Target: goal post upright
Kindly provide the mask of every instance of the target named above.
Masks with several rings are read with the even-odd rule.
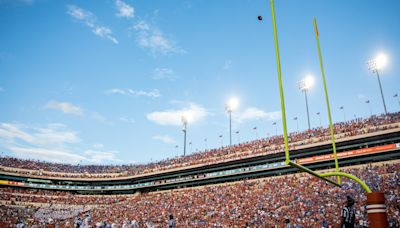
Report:
[[[317,25],[316,18],[314,17],[313,21],[315,33],[318,52],[319,60],[321,71],[322,79],[324,87],[325,96],[328,115],[330,132],[332,145],[333,152],[335,164],[335,168],[336,172],[339,172],[339,165],[337,157],[336,148],[335,138],[332,120],[330,106],[329,98],[328,93],[327,86],[324,69],[320,44],[319,37],[319,33]],[[340,176],[337,176],[337,181],[339,185],[341,183]]]
[[[282,79],[281,72],[280,56],[279,51],[278,38],[277,31],[275,14],[274,5],[274,1],[270,0],[271,7],[272,19],[274,35],[275,50],[276,56],[277,65],[278,79],[280,95],[281,109],[282,120],[283,126],[284,144],[285,148],[285,162],[288,166],[290,162],[290,156],[289,151],[288,140],[287,127],[286,118],[285,107],[284,96]]]
[[[276,55],[277,68],[279,88],[280,95],[281,109],[283,127],[283,131],[285,151],[285,163],[290,166],[298,168],[303,171],[310,173],[312,175],[324,180],[337,186],[340,187],[340,183],[336,183],[329,179],[325,177],[320,176],[319,174],[315,172],[310,169],[290,160],[290,156],[288,142],[287,124],[286,117],[283,86],[282,80],[280,59],[279,48],[277,30],[275,14],[274,5],[274,0],[270,0],[271,9],[272,17],[272,22],[274,34],[275,51]]]

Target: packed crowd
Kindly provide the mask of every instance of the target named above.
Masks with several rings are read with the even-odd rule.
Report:
[[[98,195],[94,196],[88,195],[77,195],[69,192],[63,191],[37,190],[35,189],[24,189],[26,190],[18,189],[5,188],[0,191],[0,201],[7,201],[13,204],[20,202],[32,202],[48,204],[54,204],[55,201],[57,204],[68,205],[79,205],[77,204],[86,205],[91,205],[112,204],[124,201],[127,198],[121,195],[117,197],[112,195],[111,196],[103,195]]]
[[[98,197],[98,205],[87,210],[80,208],[84,203],[78,200],[70,204],[71,208],[31,207],[17,208],[9,205],[0,207],[2,227],[12,226],[14,222],[42,227],[49,223],[61,227],[69,227],[77,221],[84,220],[94,227],[103,227],[104,223],[110,227],[165,227],[168,221],[169,214],[175,216],[178,227],[271,227],[284,225],[288,220],[293,227],[319,227],[338,226],[340,218],[340,211],[348,194],[356,200],[356,224],[367,224],[367,216],[365,206],[366,197],[362,188],[354,182],[344,179],[342,189],[338,188],[307,174],[292,175],[253,180],[246,180],[234,183],[149,193],[132,196],[121,196],[123,199],[110,203],[103,197]],[[400,160],[388,162],[364,165],[346,168],[346,172],[352,173],[365,181],[373,191],[381,191],[385,192],[388,216],[391,224],[399,224],[400,218]],[[32,194],[23,190],[3,190],[7,193]],[[55,196],[55,192],[49,194],[38,191],[33,194]],[[65,203],[62,197],[56,198],[51,201]],[[36,198],[23,198],[30,202],[35,202]],[[83,196],[74,196],[70,199]]]
[[[9,157],[3,157],[0,161],[0,170],[8,172],[16,172],[22,174],[45,176],[77,178],[108,178],[135,175],[197,165],[201,165],[221,162],[229,160],[239,159],[252,156],[273,154],[283,152],[284,144],[282,135],[243,143],[236,145],[194,153],[190,155],[177,157],[147,164],[113,165],[77,165],[53,163],[20,159]],[[334,124],[335,137],[338,141],[343,138],[396,128],[400,128],[400,112],[395,113],[390,113],[386,115],[374,116],[364,119],[356,119],[351,121],[338,123]],[[311,130],[300,132],[294,132],[289,135],[289,145],[291,150],[295,150],[302,146],[320,142],[326,142],[330,140],[330,132],[329,128],[315,128]]]

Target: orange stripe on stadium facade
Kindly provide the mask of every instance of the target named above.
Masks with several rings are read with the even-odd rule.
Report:
[[[388,145],[379,146],[368,148],[360,149],[342,152],[341,153],[337,153],[337,157],[340,158],[344,158],[352,156],[357,155],[369,154],[382,152],[395,149],[397,148],[397,144],[390,144]],[[334,154],[326,154],[328,155],[323,155],[306,158],[300,159],[297,160],[297,163],[302,164],[310,163],[314,162],[330,160],[334,158]]]

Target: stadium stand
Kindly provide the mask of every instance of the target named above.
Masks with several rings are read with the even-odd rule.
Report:
[[[339,224],[340,210],[348,194],[356,200],[356,220],[360,227],[367,224],[364,191],[360,186],[345,178],[342,187],[338,188],[312,176],[302,173],[284,172],[288,167],[272,167],[273,174],[253,177],[241,176],[240,172],[227,175],[238,177],[229,181],[220,179],[199,185],[184,185],[193,180],[180,175],[192,172],[190,177],[200,179],[218,172],[222,173],[237,169],[250,176],[257,166],[263,168],[273,164],[278,164],[281,158],[274,155],[282,154],[283,142],[282,135],[268,138],[192,154],[185,157],[178,157],[144,165],[71,165],[4,157],[0,159],[0,187],[0,227],[14,227],[25,223],[25,227],[73,227],[77,223],[87,223],[88,227],[166,227],[169,215],[174,215],[179,227],[282,227],[288,219],[293,227],[333,227]],[[355,158],[351,157],[341,160],[348,165],[340,169],[360,177],[375,191],[384,191],[387,203],[387,211],[392,228],[400,225],[400,164],[399,153],[400,113],[387,114],[335,124],[337,142],[349,142],[342,146],[354,151],[374,151],[377,147],[393,148],[383,153],[386,157],[380,162],[373,162],[379,157],[370,157],[368,153]],[[126,194],[121,192],[93,191],[83,195],[81,191],[45,190],[43,186],[54,185],[58,187],[71,187],[72,184],[84,186],[84,184],[100,187],[106,183],[124,183],[120,178],[135,177],[156,178],[150,174],[162,178],[170,177],[161,182],[166,184],[175,178],[184,183],[165,191],[155,187],[137,191],[133,194]],[[290,147],[293,152],[307,154],[299,157],[298,162],[305,161],[319,156],[325,146],[329,147],[329,129],[316,128],[309,131],[290,133]],[[259,161],[251,166],[234,166],[222,169],[230,160],[241,164],[245,161],[250,163],[255,161],[246,159],[259,156],[275,157],[271,163]],[[322,162],[318,172],[326,172],[331,165]],[[193,167],[204,167],[208,165],[213,168],[193,172]],[[365,138],[375,138],[367,143],[352,143]],[[34,181],[43,181],[34,185],[21,185]],[[323,156],[327,156],[331,152],[327,150]],[[339,153],[350,153],[345,150]],[[390,138],[384,139],[389,134]],[[93,182],[98,179],[103,181]]]
[[[134,221],[141,227],[151,226],[162,227],[166,225],[166,221],[169,214],[175,215],[179,227],[270,227],[284,225],[284,220],[289,219],[293,225],[300,227],[321,227],[325,224],[338,226],[340,215],[340,208],[348,194],[355,198],[357,211],[356,218],[358,224],[362,224],[366,221],[365,196],[362,189],[354,183],[345,179],[342,189],[335,187],[307,174],[295,174],[254,180],[246,180],[232,183],[148,193],[138,195],[96,196],[84,196],[55,191],[10,189],[2,189],[1,198],[2,204],[0,211],[2,216],[0,226],[5,227],[10,227],[19,221],[39,227],[49,226],[69,227],[74,223],[77,217],[90,217],[91,225],[98,227],[104,222],[113,227],[126,227]],[[389,216],[392,223],[400,221],[400,197],[400,160],[387,162],[354,166],[345,168],[346,171],[360,177],[375,190],[384,190],[386,196]]]
[[[40,176],[70,178],[111,178],[131,176],[135,176],[180,168],[184,168],[207,164],[217,163],[259,155],[265,155],[283,152],[283,136],[274,136],[272,137],[243,143],[229,147],[225,147],[202,152],[198,152],[184,157],[182,156],[148,164],[114,165],[77,165],[53,163],[31,160],[27,160],[10,157],[3,157],[0,161],[0,171],[7,172],[11,172],[33,176]],[[346,122],[337,123],[334,125],[335,135],[337,142],[356,136],[362,137],[375,132],[379,132],[392,129],[400,129],[400,112],[384,115],[374,116],[364,119],[358,119]],[[302,132],[294,132],[289,135],[290,149],[293,150],[320,143],[329,142],[330,138],[329,128],[314,128],[314,129]]]

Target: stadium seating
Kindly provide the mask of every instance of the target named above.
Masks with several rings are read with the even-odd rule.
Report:
[[[9,227],[20,221],[30,225],[34,224],[38,227],[52,226],[65,227],[71,227],[77,217],[90,217],[91,224],[95,226],[104,221],[117,227],[134,227],[126,225],[134,220],[142,227],[151,224],[164,228],[168,214],[173,214],[177,219],[178,227],[272,227],[276,225],[284,225],[284,219],[290,219],[292,226],[296,224],[303,227],[322,227],[323,221],[335,226],[339,223],[340,209],[343,205],[347,194],[352,196],[356,199],[357,223],[365,221],[366,217],[365,202],[366,198],[363,190],[355,183],[345,179],[342,190],[307,174],[298,174],[235,182],[233,183],[148,193],[139,195],[127,195],[105,196],[101,195],[87,196],[77,195],[70,193],[54,191],[13,189],[2,188],[0,198],[2,205],[0,209],[1,220],[0,227]],[[388,208],[388,214],[391,221],[400,220],[399,212],[400,208],[400,160],[348,167],[344,169],[364,180],[374,190],[384,190]]]
[[[38,176],[45,176],[49,177],[74,179],[78,178],[105,178],[109,179],[121,177],[134,176],[157,172],[191,167],[223,162],[252,156],[274,154],[283,152],[283,136],[274,136],[272,137],[243,143],[229,147],[224,147],[201,152],[194,153],[187,156],[181,156],[147,164],[115,165],[80,165],[62,164],[20,159],[9,157],[3,157],[0,161],[0,172],[12,173],[16,173],[33,177]],[[400,128],[400,112],[377,116],[372,116],[365,119],[358,119],[346,122],[337,123],[334,125],[335,133],[335,137],[338,142],[356,137],[364,137],[368,135]],[[313,128],[315,129],[301,132],[294,132],[289,135],[289,145],[291,150],[300,149],[325,143],[329,143],[330,137],[330,133],[328,128]]]

